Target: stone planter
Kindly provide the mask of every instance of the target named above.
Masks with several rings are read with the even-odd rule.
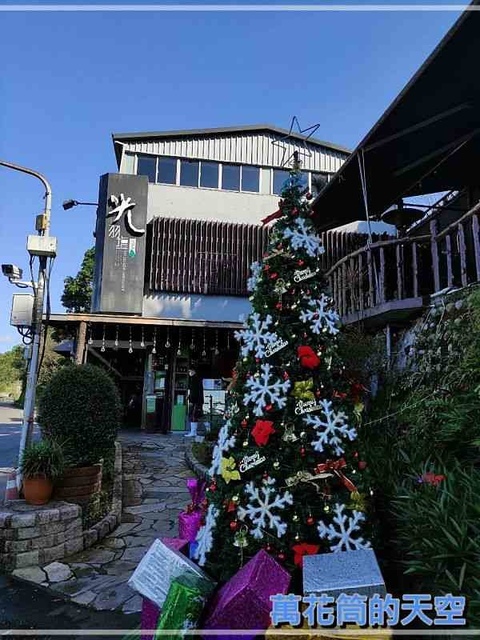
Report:
[[[79,504],[85,504],[89,502],[94,494],[100,491],[102,479],[102,465],[99,464],[87,467],[71,468],[66,469],[64,475],[57,481],[54,493],[54,498],[58,500],[62,500]]]

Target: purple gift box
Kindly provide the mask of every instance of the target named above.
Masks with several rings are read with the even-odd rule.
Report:
[[[162,537],[161,541],[169,548],[184,554],[184,555],[188,555],[188,550],[189,540],[181,537],[177,538],[169,537]]]
[[[201,525],[204,514],[201,504],[205,496],[205,482],[194,478],[187,479],[187,487],[191,496],[192,502],[187,506],[186,511],[179,514],[178,523],[179,537],[188,540],[188,542],[194,542]]]
[[[204,629],[225,629],[266,630],[271,624],[270,614],[271,610],[270,596],[287,593],[290,582],[290,575],[266,551],[261,550],[217,592],[210,605]],[[253,633],[240,636],[214,636],[215,640],[253,640],[257,634]],[[204,638],[210,638],[207,634]]]
[[[141,631],[152,631],[156,629],[160,613],[160,608],[148,599],[143,597],[141,616]],[[154,638],[154,634],[147,634],[141,633],[141,640],[151,640]]]

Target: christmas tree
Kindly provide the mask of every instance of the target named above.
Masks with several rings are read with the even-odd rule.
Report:
[[[262,547],[291,571],[301,566],[304,554],[345,551],[369,547],[364,534],[365,500],[360,482],[362,464],[355,448],[362,406],[360,385],[348,379],[338,353],[339,318],[328,295],[318,264],[324,250],[311,221],[311,200],[295,155],[294,166],[283,188],[278,212],[268,218],[275,219],[268,250],[262,262],[253,264],[248,285],[251,292],[252,311],[243,330],[235,333],[240,345],[240,357],[235,369],[235,378],[229,393],[225,423],[220,431],[210,467],[211,483],[207,490],[205,521],[197,536],[196,560],[219,580],[226,580]]]

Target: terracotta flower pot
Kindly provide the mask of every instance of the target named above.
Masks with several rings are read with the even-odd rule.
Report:
[[[23,491],[26,502],[33,505],[40,505],[48,503],[52,495],[53,489],[53,482],[44,476],[34,476],[36,477],[24,478],[23,481]]]

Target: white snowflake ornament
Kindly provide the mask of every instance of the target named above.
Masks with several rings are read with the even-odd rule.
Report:
[[[288,239],[293,250],[304,249],[309,257],[318,257],[323,254],[325,250],[321,243],[321,239],[313,231],[313,227],[310,223],[307,227],[307,220],[304,218],[299,218],[293,223],[293,227],[289,227],[284,230],[283,235],[284,239]]]
[[[257,374],[247,379],[245,386],[249,389],[249,393],[244,395],[245,404],[254,403],[255,405],[253,412],[256,416],[262,416],[268,404],[273,406],[277,409],[283,409],[286,405],[287,399],[286,395],[291,386],[290,380],[282,380],[271,375],[271,365],[267,363],[260,366],[262,374]]]
[[[326,538],[330,541],[339,541],[329,548],[333,552],[349,551],[370,548],[370,543],[361,537],[352,537],[356,532],[360,531],[360,523],[364,521],[365,517],[363,513],[353,510],[351,517],[343,513],[345,509],[345,505],[336,503],[334,507],[335,515],[332,522],[327,526],[322,520],[318,524],[318,533],[321,538]]]
[[[249,324],[244,330],[234,332],[235,337],[239,342],[243,343],[241,347],[241,353],[244,358],[253,351],[256,358],[261,358],[265,357],[265,350],[268,344],[272,344],[278,340],[278,336],[269,330],[270,325],[274,322],[272,316],[268,315],[263,320],[259,313],[253,313],[249,318]]]
[[[263,479],[261,487],[256,487],[253,481],[249,482],[245,487],[244,492],[250,496],[249,504],[245,507],[238,507],[238,518],[243,521],[247,517],[255,526],[250,532],[255,539],[261,539],[265,536],[263,530],[268,527],[279,538],[283,536],[287,530],[287,524],[283,521],[279,515],[274,513],[275,509],[282,510],[288,505],[293,505],[293,496],[287,491],[282,495],[278,493],[275,487],[275,479],[269,477]]]
[[[332,307],[333,300],[324,294],[317,300],[309,299],[307,303],[311,309],[303,310],[300,314],[300,320],[305,323],[310,322],[310,327],[313,333],[318,335],[323,331],[327,332],[333,335],[337,334],[339,330],[338,326],[340,317]]]
[[[305,424],[314,428],[317,438],[312,440],[311,444],[316,451],[323,453],[326,447],[331,447],[336,455],[340,456],[344,453],[343,442],[347,439],[351,441],[355,440],[357,436],[356,428],[348,426],[347,419],[345,412],[335,412],[332,406],[332,402],[328,400],[321,400],[322,411],[320,415],[308,415],[303,418]]]
[[[247,290],[252,293],[256,288],[259,280],[262,269],[261,262],[256,261],[251,264],[250,269],[251,275],[247,281]]]
[[[210,476],[218,475],[220,472],[221,464],[223,453],[229,450],[235,446],[236,440],[235,436],[229,436],[229,430],[232,425],[231,421],[227,420],[220,430],[218,436],[217,442],[213,450],[212,459],[212,464],[209,471]]]
[[[193,554],[194,558],[198,560],[198,563],[201,567],[205,565],[207,554],[211,551],[213,544],[213,531],[216,525],[216,521],[220,511],[211,503],[208,508],[204,526],[201,527],[197,534],[196,539],[197,544]]]

